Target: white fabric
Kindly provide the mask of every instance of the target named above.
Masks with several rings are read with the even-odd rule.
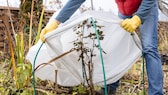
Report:
[[[127,32],[121,28],[119,24],[121,20],[115,15],[111,13],[107,12],[103,12],[91,11],[92,12],[87,12],[77,16],[74,16],[69,20],[65,23],[60,26],[54,31],[45,35],[45,37],[47,40],[42,47],[39,53],[37,58],[35,67],[42,63],[46,63],[50,60],[68,51],[72,48],[74,47],[73,42],[76,38],[75,32],[73,30],[74,27],[85,20],[90,20],[92,16],[92,18],[97,21],[97,25],[99,25],[103,26],[102,29],[104,35],[104,39],[100,41],[102,49],[107,53],[102,53],[103,55],[104,64],[106,77],[106,82],[107,84],[112,83],[116,81],[122,77],[127,71],[136,61],[141,55],[141,49],[140,41],[138,37],[135,32],[133,37]],[[79,57],[79,52],[74,51],[67,55],[57,60],[50,65],[44,67],[36,71],[35,75],[43,80],[48,80],[55,81],[55,70],[58,70],[57,81],[58,85],[68,86],[72,86],[77,85],[83,82],[82,70],[81,61],[78,61]],[[103,85],[104,83],[103,73],[102,68],[102,62],[100,56],[100,52],[96,47],[94,50],[95,57],[93,57],[94,68],[93,75],[93,83],[96,85]],[[41,44],[40,40],[36,45],[32,46],[29,51],[26,58],[33,64],[35,56]],[[95,32],[94,28],[90,28],[88,29],[84,28],[84,34],[87,35],[91,30],[94,34]],[[91,48],[92,46],[92,40],[86,39],[83,41],[88,43],[85,45]],[[97,40],[95,42],[97,45]],[[88,71],[88,68],[85,69]]]

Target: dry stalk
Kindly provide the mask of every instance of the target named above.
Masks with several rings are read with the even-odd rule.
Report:
[[[62,54],[61,55],[54,58],[50,60],[46,63],[43,63],[37,66],[34,70],[35,71],[40,69],[46,66],[47,65],[48,65],[56,60],[57,60],[62,57],[74,51],[76,49],[72,49]]]
[[[13,22],[11,21],[13,21],[11,15],[10,9],[9,8],[9,4],[8,0],[7,0],[7,4],[8,8],[7,6],[9,14],[9,18],[11,22],[12,31],[14,35],[15,40],[16,42],[16,34],[14,28]]]
[[[7,16],[8,17],[5,13],[4,15],[0,16],[1,20],[2,19],[6,30],[7,38],[9,45],[11,54],[12,64],[14,76],[14,80],[17,80],[17,74],[16,69],[16,65],[15,61],[14,54],[13,46],[11,38],[9,24]]]
[[[29,37],[29,49],[31,47],[31,43],[32,35],[32,24],[33,16],[34,4],[34,0],[32,0],[31,13],[30,24]]]

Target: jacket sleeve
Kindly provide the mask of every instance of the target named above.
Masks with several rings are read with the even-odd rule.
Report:
[[[61,10],[57,16],[56,19],[57,20],[62,23],[63,23],[70,18],[73,14],[85,1],[86,0],[69,0]]]
[[[141,18],[142,24],[144,22],[147,17],[150,13],[150,12],[152,9],[152,7],[153,9],[155,5],[156,7],[158,0],[142,0],[142,2],[140,6],[135,14],[139,16]],[[156,11],[157,11],[157,10],[156,9]]]

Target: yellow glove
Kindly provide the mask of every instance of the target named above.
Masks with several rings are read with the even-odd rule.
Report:
[[[57,28],[59,24],[59,22],[54,20],[54,21],[51,22],[47,24],[48,25],[44,27],[46,28],[42,29],[42,31],[40,35],[40,38],[44,43],[46,39],[45,40],[44,35],[50,32],[51,32]]]
[[[126,31],[131,32],[135,31],[135,29],[139,27],[141,24],[141,19],[136,15],[131,18],[127,19],[126,19],[122,21],[121,27],[125,29]]]

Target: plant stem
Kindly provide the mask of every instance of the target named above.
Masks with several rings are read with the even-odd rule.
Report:
[[[29,38],[29,49],[31,47],[31,43],[32,35],[32,24],[33,16],[34,4],[34,0],[32,0],[31,12],[30,25]]]
[[[9,16],[11,23],[12,31],[14,35],[15,40],[16,42],[16,34],[14,28],[13,22],[11,21],[13,21],[11,16],[11,12],[10,12],[8,0],[7,0],[7,4],[8,8]]]
[[[37,43],[37,41],[38,41],[40,37],[40,33],[41,31],[43,18],[45,7],[46,6],[43,6],[41,14],[40,19],[38,26],[38,33],[37,34],[35,43]]]
[[[8,17],[5,13],[4,16],[0,17],[0,19],[1,17],[3,21],[6,29],[7,39],[8,41],[11,54],[12,65],[14,76],[14,80],[17,80],[17,78],[16,65],[14,55],[13,45],[12,42],[10,34],[9,24],[8,20],[7,16]]]

